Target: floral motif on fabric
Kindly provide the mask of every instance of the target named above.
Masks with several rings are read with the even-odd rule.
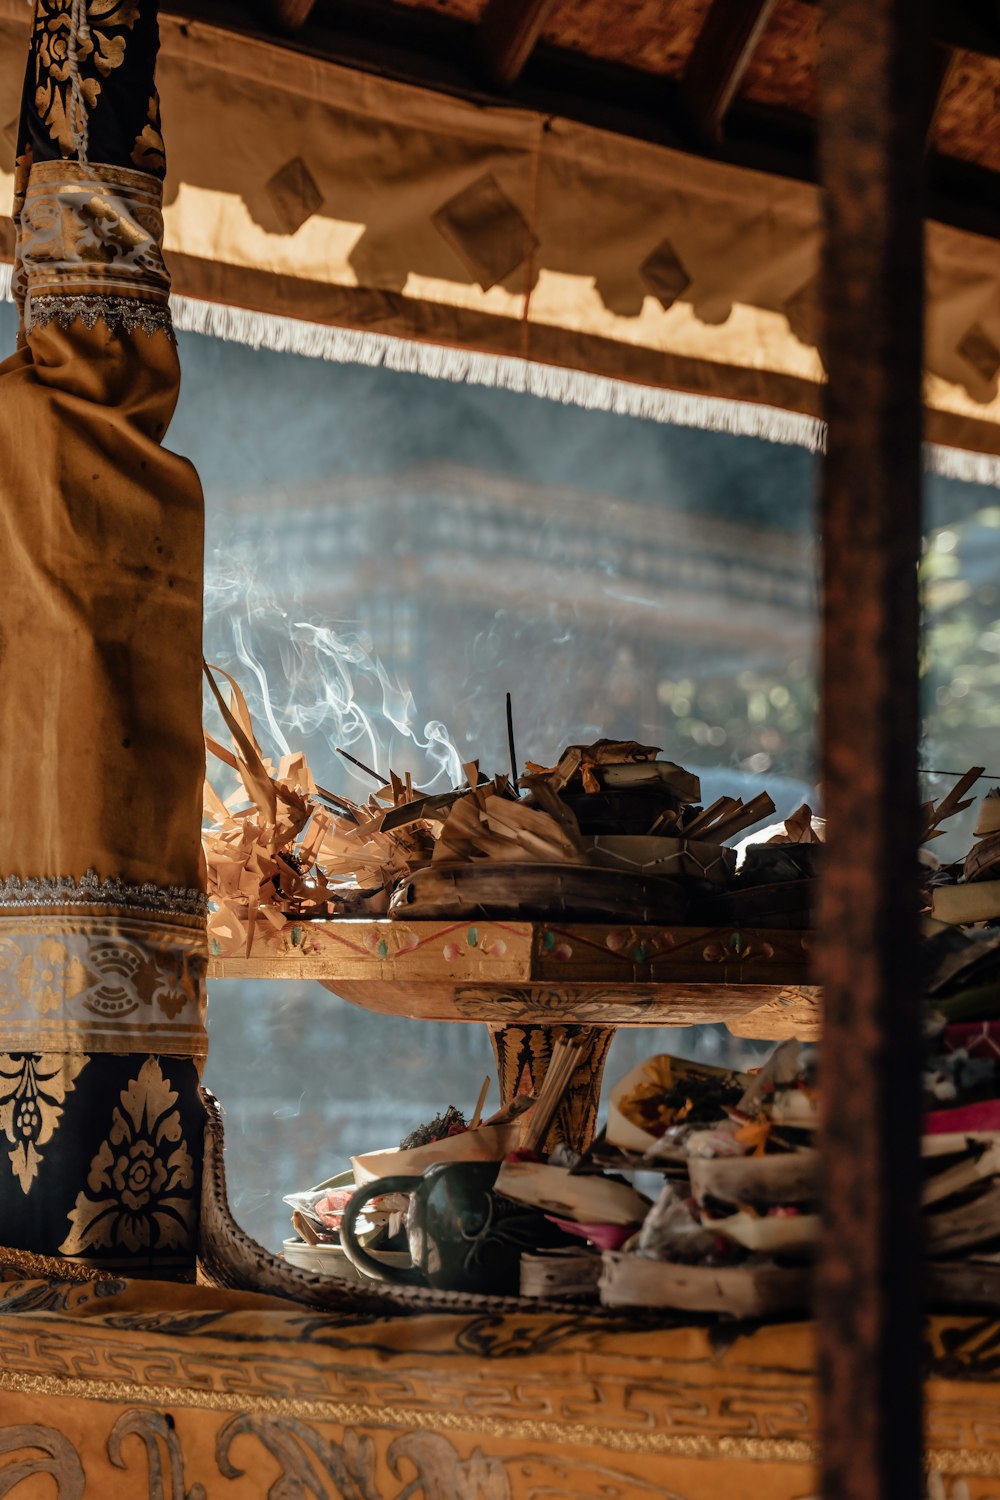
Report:
[[[155,1057],[145,1060],[136,1078],[121,1092],[109,1133],[91,1162],[85,1190],[79,1193],[69,1217],[72,1228],[60,1248],[61,1255],[74,1256],[100,1251],[187,1250],[193,1243],[196,1216],[194,1163],[185,1141],[176,1095]]]
[[[87,971],[81,960],[63,943],[53,938],[43,938],[32,951],[25,951],[12,955],[9,967],[15,968],[14,979],[17,992],[21,997],[29,998],[34,1008],[42,1014],[57,1009],[64,997],[80,995],[88,985]],[[6,944],[0,939],[0,964],[3,964],[3,950]]]
[[[72,81],[72,59],[75,52],[82,104],[87,111],[95,109],[105,80],[125,62],[127,39],[139,16],[139,0],[90,0],[86,7],[86,24],[74,31],[73,0],[45,0],[36,7],[32,51],[35,67],[35,108],[54,141],[66,152],[73,151],[82,122],[75,118]]]
[[[0,1047],[12,1052],[50,1050],[131,1052],[150,1048],[197,1056],[205,1054],[205,976],[207,961],[204,919],[193,917],[157,918],[153,916],[54,914],[0,914]]]
[[[61,1106],[89,1059],[86,1055],[69,1055],[50,1053],[13,1054],[0,1054],[0,1130],[13,1148],[8,1154],[12,1169],[25,1195],[29,1193],[42,1159],[42,1148],[52,1139],[63,1113]]]
[[[132,161],[139,170],[162,174],[165,169],[165,148],[160,128],[159,105],[158,98],[155,93],[149,98],[147,122],[135,140],[131,153]]]

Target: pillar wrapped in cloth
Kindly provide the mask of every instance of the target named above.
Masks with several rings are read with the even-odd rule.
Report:
[[[197,1088],[205,1049],[205,902],[200,837],[202,763],[200,696],[203,499],[194,469],[161,446],[175,404],[179,379],[160,244],[163,153],[153,72],[157,42],[155,4],[36,0],[18,140],[15,287],[20,313],[19,349],[0,366],[0,555],[3,559],[0,672],[3,731],[0,783],[0,1243],[30,1261],[39,1255],[163,1275],[189,1275],[194,1263],[204,1115]]]

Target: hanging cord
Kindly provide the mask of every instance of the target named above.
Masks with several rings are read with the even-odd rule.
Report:
[[[87,0],[72,0],[70,15],[70,31],[68,49],[68,66],[71,94],[70,128],[79,163],[88,164],[89,131],[87,106],[83,93],[79,70],[79,48],[92,42],[87,15]]]

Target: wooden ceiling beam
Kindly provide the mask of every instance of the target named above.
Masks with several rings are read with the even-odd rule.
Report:
[[[307,23],[317,0],[266,0],[264,8],[269,21],[279,30],[288,34],[293,34],[301,30]]]
[[[937,42],[933,42],[931,48],[929,69],[926,143],[928,150],[933,147],[934,136],[942,104],[954,77],[958,62],[958,51]]]
[[[735,96],[758,43],[776,5],[776,0],[714,0],[697,37],[681,81],[680,96],[691,124],[700,139],[714,143],[721,139],[723,120]]]
[[[556,0],[490,0],[476,34],[477,50],[481,64],[492,82],[508,89],[518,80],[539,38],[543,26]]]

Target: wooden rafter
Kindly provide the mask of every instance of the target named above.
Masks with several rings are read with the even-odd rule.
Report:
[[[957,51],[936,41],[931,48],[929,74],[927,127],[926,136],[928,150],[933,146],[933,140],[942,103],[948,91],[956,71],[958,60]]]
[[[266,9],[270,22],[279,29],[288,33],[296,33],[304,27],[314,8],[315,0],[266,0]]]
[[[477,45],[481,61],[493,82],[508,88],[517,81],[538,39],[545,21],[554,5],[554,0],[489,0],[477,36]]]
[[[703,140],[716,141],[721,137],[723,119],[733,99],[759,40],[776,5],[776,0],[715,0],[702,26],[687,64],[681,86],[681,97],[689,118],[697,133]]]

